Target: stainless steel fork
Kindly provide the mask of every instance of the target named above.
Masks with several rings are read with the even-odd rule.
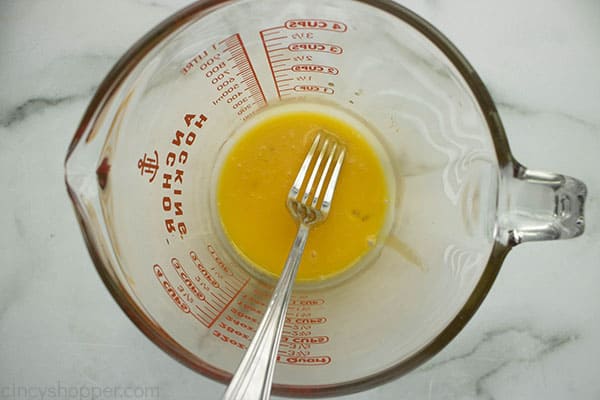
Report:
[[[321,222],[328,216],[333,196],[346,151],[344,146],[328,133],[321,131],[314,140],[302,164],[288,195],[287,206],[291,214],[299,223],[298,232],[266,311],[253,339],[223,397],[224,400],[247,400],[260,399],[265,400],[269,398],[278,349],[293,285],[311,226]]]

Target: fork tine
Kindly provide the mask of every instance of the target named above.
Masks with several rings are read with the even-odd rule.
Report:
[[[294,217],[303,223],[308,224],[318,222],[326,218],[329,212],[333,195],[345,154],[345,146],[337,141],[336,137],[324,131],[320,131],[315,138],[302,164],[294,182],[288,194],[287,207]]]
[[[311,207],[315,208],[319,200],[323,186],[329,174],[332,160],[338,146],[338,145],[334,140],[333,146],[330,152],[325,165],[317,186],[311,205]]]
[[[305,188],[303,196],[301,201],[303,205],[307,206],[307,201],[309,197],[313,191],[313,186],[318,173],[321,163],[329,145],[330,139],[326,136],[322,147],[321,148],[316,161],[314,165],[308,182]]]
[[[317,134],[306,157],[305,158],[297,175],[291,189],[289,190],[288,198],[296,198],[299,193],[305,178],[306,174],[311,162],[319,143],[321,138],[321,134]]]
[[[333,197],[336,186],[340,171],[345,155],[346,150],[342,145],[335,165],[325,193],[321,208],[321,212],[325,215],[327,215],[331,206],[331,202]]]

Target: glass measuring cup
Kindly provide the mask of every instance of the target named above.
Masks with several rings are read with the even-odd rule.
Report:
[[[292,303],[274,381],[276,393],[291,395],[341,394],[366,388],[404,373],[436,353],[457,334],[483,299],[510,247],[528,240],[572,237],[582,232],[585,188],[579,181],[561,175],[533,172],[512,159],[495,107],[480,80],[458,51],[435,29],[402,7],[384,2],[309,1],[287,4],[278,1],[197,3],[163,23],[130,50],[101,85],[78,129],[67,159],[67,183],[94,261],[104,282],[123,309],[148,337],[176,358],[205,375],[225,382],[237,365],[253,333],[270,292],[270,282],[251,274],[223,239],[211,205],[215,170],[227,140],[257,115],[279,107],[313,108],[333,113],[367,127],[389,161],[396,190],[394,210],[388,233],[367,266],[332,286],[298,288]]]

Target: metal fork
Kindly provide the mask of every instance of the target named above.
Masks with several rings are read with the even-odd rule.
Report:
[[[298,232],[266,311],[253,339],[223,397],[224,400],[247,400],[260,399],[265,400],[269,398],[278,349],[293,285],[311,226],[323,221],[329,214],[332,199],[346,151],[344,146],[328,133],[321,131],[314,140],[302,164],[288,195],[287,206],[291,214],[299,223]]]

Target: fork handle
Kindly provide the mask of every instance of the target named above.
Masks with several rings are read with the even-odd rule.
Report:
[[[292,288],[307,239],[310,227],[301,223],[297,234],[287,259],[282,273],[277,283],[266,311],[253,339],[224,395],[222,400],[254,400],[258,399],[265,400],[269,399],[274,369],[288,305],[292,292]]]

